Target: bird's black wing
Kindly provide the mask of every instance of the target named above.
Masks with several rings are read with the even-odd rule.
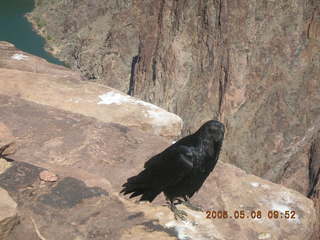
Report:
[[[182,178],[190,172],[193,167],[193,153],[191,147],[180,145],[182,146],[173,146],[167,149],[163,152],[155,156],[148,161],[144,165],[145,169],[152,172],[156,180],[154,184],[155,186],[162,187],[173,185]]]
[[[191,171],[193,167],[193,156],[192,147],[188,147],[183,145],[172,145],[160,154],[156,155],[149,160],[144,165],[145,169],[136,176],[129,178],[123,186],[125,188],[121,191],[125,193],[123,194],[134,193],[129,197],[134,197],[139,195],[143,195],[140,200],[146,200],[151,202],[157,195],[163,191],[166,187],[174,185]]]

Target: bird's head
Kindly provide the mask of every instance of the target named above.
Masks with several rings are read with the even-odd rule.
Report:
[[[223,124],[220,122],[216,120],[210,120],[201,126],[199,130],[200,130],[202,134],[204,134],[205,137],[211,139],[216,142],[222,142],[224,137],[225,128]]]

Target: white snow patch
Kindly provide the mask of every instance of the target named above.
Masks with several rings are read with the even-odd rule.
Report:
[[[269,233],[260,233],[258,237],[259,240],[270,239],[271,238],[271,234]]]
[[[142,105],[147,107],[150,109],[146,111],[146,112],[145,116],[153,119],[154,123],[158,125],[166,125],[174,118],[179,118],[179,117],[172,113],[166,111],[161,108],[150,103],[145,102],[141,100],[112,91],[109,92],[99,96],[100,100],[97,104],[117,104],[119,105],[125,103]]]
[[[215,225],[213,225],[211,221],[210,221],[205,218],[205,214],[200,212],[196,212],[188,209],[183,209],[187,211],[188,216],[191,216],[195,219],[191,220],[181,221],[176,221],[174,220],[166,223],[165,226],[167,228],[174,228],[177,233],[177,236],[179,240],[184,240],[195,239],[199,240],[218,239],[222,239],[222,237]]]
[[[19,60],[24,60],[28,58],[28,56],[21,54],[14,54],[14,55],[10,57],[13,59],[18,60],[21,61]]]
[[[281,199],[288,204],[290,204],[294,203],[294,201],[291,194],[288,192],[281,192],[280,195]]]
[[[172,141],[172,144],[175,144],[176,142],[177,141]]]
[[[130,102],[132,102],[134,101],[130,98],[132,97],[127,96],[114,92],[111,91],[109,92],[99,96],[99,98],[102,100],[97,103],[99,104],[118,104]]]
[[[291,212],[292,210],[289,206],[276,202],[271,202],[271,209],[274,210],[281,212],[283,215],[284,217],[285,211],[289,211],[291,216]],[[287,221],[297,223],[299,224],[300,222],[299,218],[296,213],[293,220],[293,218],[286,219]]]
[[[175,228],[178,234],[178,239],[181,240],[190,239],[190,236],[188,236],[188,232],[191,231],[191,232],[195,232],[195,228],[192,224],[191,222],[187,221],[178,222],[176,221],[171,221],[167,223],[164,225],[168,228]]]
[[[256,188],[259,187],[261,187],[265,189],[269,189],[270,187],[268,185],[259,183],[257,182],[250,182],[250,185]]]
[[[256,182],[251,182],[250,185],[254,187],[259,187],[260,185],[260,183]]]
[[[137,104],[147,106],[150,108],[155,109],[161,110],[164,111],[162,109],[150,103],[145,102],[141,100],[122,94],[112,91],[109,92],[99,96],[99,98],[102,100],[97,103],[100,104],[119,104],[117,105],[124,103]]]
[[[149,117],[153,119],[153,122],[157,123],[159,125],[167,125],[170,121],[172,118],[172,116],[173,114],[166,112],[162,110],[158,111],[150,110],[147,111]]]
[[[275,202],[273,202],[271,203],[272,207],[271,206],[272,210],[274,210],[284,213],[285,211],[289,211],[291,210],[290,207],[289,207],[286,205]]]

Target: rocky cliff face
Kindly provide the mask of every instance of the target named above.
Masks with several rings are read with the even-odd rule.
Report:
[[[174,240],[201,239],[206,240],[269,239],[312,240],[317,224],[317,216],[311,200],[295,191],[248,174],[242,170],[231,165],[220,162],[193,200],[204,207],[207,212],[198,212],[179,206],[188,213],[187,221],[176,221],[167,207],[163,206],[165,200],[161,195],[153,204],[143,203],[139,204],[118,194],[127,177],[137,173],[148,158],[164,149],[171,143],[161,137],[113,123],[106,123],[82,114],[77,114],[54,107],[35,103],[19,97],[0,94],[0,139],[16,140],[18,151],[8,159],[0,157],[0,200],[0,216],[0,236],[4,236],[6,240],[32,240],[37,239],[58,240],[62,239],[96,240],[153,239]]]
[[[222,159],[227,162],[232,163],[247,171],[277,183],[281,183],[306,195],[311,187],[317,185],[309,178],[316,170],[311,170],[310,151],[320,126],[319,120],[320,112],[318,105],[320,98],[320,2],[315,0],[245,1],[169,1],[77,1],[72,0],[55,2],[38,0],[37,9],[30,15],[33,20],[49,39],[49,45],[58,50],[57,54],[75,68],[80,70],[87,79],[100,81],[163,107],[181,116],[185,123],[184,134],[192,131],[204,121],[211,118],[218,118],[226,124],[227,130]]]
[[[11,44],[0,42],[0,216],[0,238],[8,240],[31,240],[38,239],[57,240],[72,239],[76,240],[135,239],[211,239],[215,240],[266,239],[314,240],[318,225],[318,218],[312,201],[298,192],[249,174],[238,168],[220,161],[202,188],[193,200],[210,212],[198,212],[182,207],[188,214],[187,221],[176,221],[167,207],[163,206],[164,200],[161,195],[153,204],[138,204],[119,195],[122,183],[129,177],[141,170],[145,161],[172,143],[168,139],[156,135],[153,128],[147,126],[157,125],[144,115],[149,111],[160,111],[150,104],[131,99],[127,103],[117,104],[106,96],[99,100],[99,94],[110,89],[95,83],[81,82],[79,75],[63,67],[50,64],[41,59],[20,51]],[[317,193],[316,179],[318,175],[317,136],[312,137],[313,144],[311,162],[314,184],[312,193]],[[115,111],[132,113],[132,107],[141,121],[135,126],[130,126],[132,120],[129,115],[117,115]],[[176,118],[172,118],[166,125],[168,132],[172,132],[180,126]],[[312,194],[313,200],[318,201],[318,194]],[[162,109],[160,115],[170,114]],[[97,104],[100,100],[107,104]],[[120,122],[127,118],[127,122]],[[172,131],[168,127],[173,127]]]
[[[312,136],[317,131],[320,112],[318,105],[320,98],[320,32],[320,1],[302,0],[284,1],[248,1],[240,3],[233,1],[92,1],[77,1],[69,0],[56,2],[48,1],[37,1],[37,6],[30,18],[49,40],[47,44],[55,49],[58,56],[80,71],[89,79],[101,82],[161,106],[181,116],[185,123],[184,134],[196,129],[202,122],[212,118],[218,118],[226,124],[227,130],[223,159],[255,174],[276,182],[281,182],[305,194],[309,186],[308,169],[308,155]]]

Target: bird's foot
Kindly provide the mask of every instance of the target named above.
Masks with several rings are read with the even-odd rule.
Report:
[[[176,209],[174,212],[175,221],[176,220],[180,220],[184,221],[186,220],[188,215],[187,214],[185,211]]]
[[[190,202],[190,201],[186,201],[182,203],[184,205],[188,208],[195,211],[203,212],[204,210],[205,209],[201,206]]]
[[[174,204],[170,204],[170,209],[174,214],[175,219],[177,220],[181,219],[180,220],[184,221],[188,218],[185,217],[187,217],[187,213],[185,211],[181,210],[178,209]]]

